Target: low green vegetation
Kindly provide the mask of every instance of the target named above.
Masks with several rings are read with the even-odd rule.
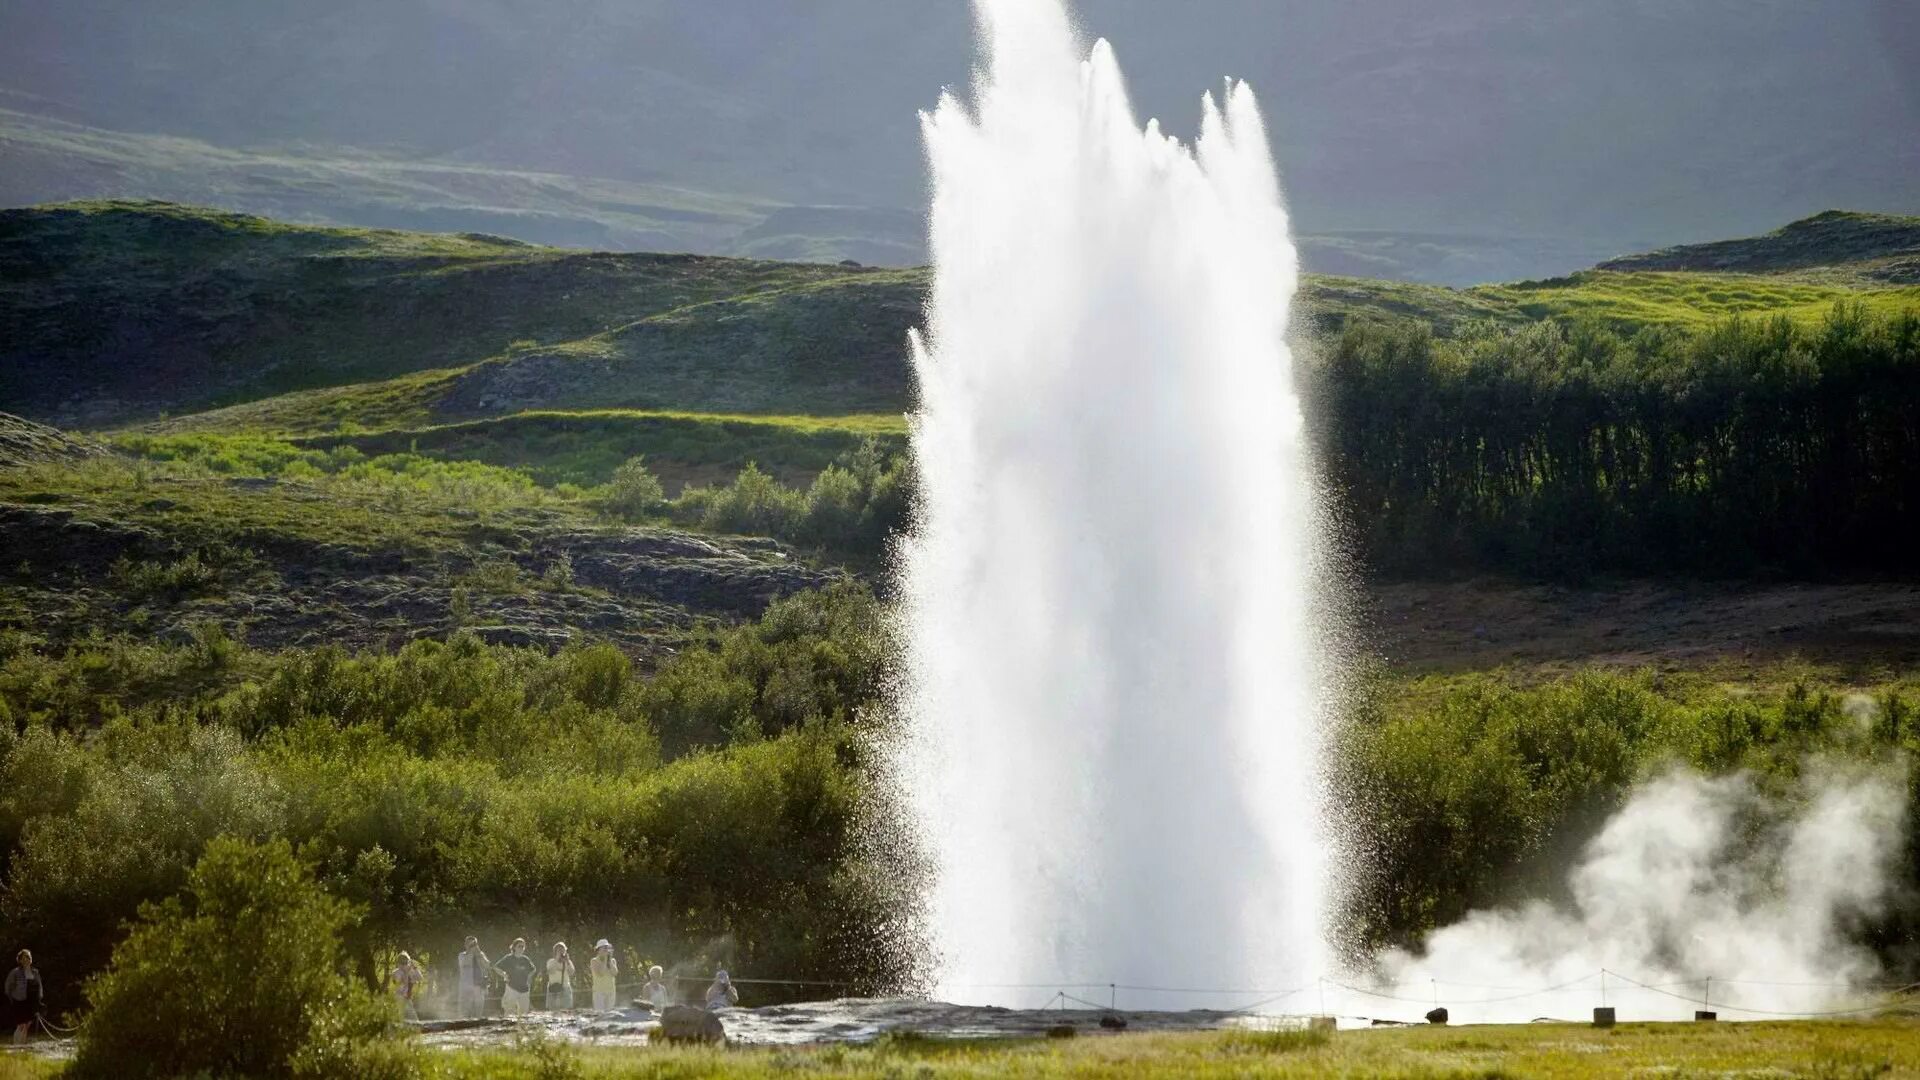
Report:
[[[306,452],[263,440],[245,440],[240,446],[197,449],[161,448],[153,459],[99,458],[0,471],[0,500],[55,508],[101,526],[137,524],[163,531],[172,545],[197,550],[216,543],[242,549],[285,541],[424,554],[456,551],[497,542],[517,530],[568,519],[593,520],[574,493],[541,488],[522,472],[469,462],[443,462],[407,455],[368,460],[355,452]]]
[[[803,487],[839,457],[857,450],[867,439],[876,439],[891,452],[904,450],[905,418],[898,414],[814,416],[758,416],[607,410],[579,412],[528,412],[500,419],[355,435],[331,434],[294,439],[298,446],[326,449],[349,445],[369,454],[409,452],[444,460],[470,460],[522,469],[540,483],[591,486],[607,481],[617,466],[634,456],[644,456],[670,490],[728,479],[751,463],[760,463],[789,485]]]
[[[542,514],[586,525],[609,519],[627,523],[667,522],[715,533],[773,537],[853,563],[875,564],[907,518],[912,486],[907,459],[879,440],[837,431],[830,444],[842,449],[820,461],[804,487],[790,488],[750,460],[725,483],[684,486],[670,499],[650,460],[640,455],[582,477],[598,481],[589,488],[566,482],[543,488],[529,470],[406,452],[368,456],[350,442],[302,443],[253,435],[122,435],[113,444],[138,462],[89,459],[77,467],[49,465],[0,476],[0,495],[10,486],[39,501],[84,493],[111,510],[130,514],[151,507],[154,492],[165,489],[168,514],[198,516],[209,535],[246,536],[270,529],[297,532],[303,520],[320,530],[390,538],[397,545],[418,546],[473,539],[474,530]],[[261,498],[242,500],[244,511],[229,501],[234,482],[271,481],[273,491],[242,490]],[[334,509],[365,510],[386,520],[335,517]],[[794,425],[800,439],[813,437],[805,426]],[[309,505],[315,499],[325,500],[328,512]],[[187,507],[203,499],[215,506]]]

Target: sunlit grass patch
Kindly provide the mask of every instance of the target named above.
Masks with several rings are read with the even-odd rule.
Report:
[[[1735,315],[1751,317],[1784,315],[1800,323],[1815,324],[1826,317],[1837,301],[1860,302],[1871,314],[1886,315],[1920,308],[1920,287],[1858,288],[1761,275],[1689,272],[1592,270],[1557,279],[1473,287],[1464,293],[1490,305],[1509,307],[1535,319],[1587,318],[1621,326],[1707,326]]]
[[[874,1045],[680,1050],[578,1049],[564,1060],[568,1075],[615,1080],[631,1077],[700,1077],[965,1078],[1007,1076],[1042,1078],[1116,1078],[1523,1077],[1555,1079],[1602,1075],[1693,1076],[1755,1075],[1863,1078],[1907,1074],[1920,1067],[1920,1032],[1907,1020],[1864,1023],[1683,1024],[1629,1025],[1608,1032],[1575,1025],[1544,1024],[1458,1029],[1365,1030],[1318,1034],[1312,1041],[1276,1043],[1271,1051],[1248,1043],[1247,1036],[1301,1035],[1305,1032],[1133,1034],[1064,1040],[1000,1040],[884,1039]],[[477,1080],[536,1075],[534,1060],[499,1051],[451,1053],[445,1060],[455,1078]]]

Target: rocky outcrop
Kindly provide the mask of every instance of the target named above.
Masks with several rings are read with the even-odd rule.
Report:
[[[825,585],[839,575],[801,564],[788,549],[772,541],[747,538],[718,539],[680,532],[631,530],[621,533],[574,533],[542,538],[536,558],[565,552],[572,559],[575,581],[619,596],[640,597],[693,610],[744,618],[757,616],[773,601],[785,595]]]
[[[779,597],[831,583],[839,574],[807,565],[776,542],[648,529],[529,529],[495,534],[485,546],[442,551],[371,548],[284,534],[241,533],[223,538],[211,580],[178,597],[133,596],[115,574],[116,563],[165,565],[191,555],[211,559],[206,537],[181,533],[168,520],[173,501],[157,494],[146,509],[116,517],[91,506],[0,504],[0,573],[15,600],[0,616],[0,625],[22,625],[55,639],[122,627],[137,609],[141,631],[165,639],[186,638],[196,624],[216,623],[252,645],[269,648],[318,646],[387,647],[465,629],[490,642],[553,651],[582,640],[612,641],[643,662],[668,656],[711,621],[752,619]],[[518,579],[504,584],[475,570],[500,561],[514,564]],[[548,575],[564,556],[572,567],[571,581]]]

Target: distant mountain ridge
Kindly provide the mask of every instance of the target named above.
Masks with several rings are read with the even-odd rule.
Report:
[[[297,222],[432,232],[486,231],[536,243],[581,249],[713,254],[830,261],[851,257],[874,263],[910,263],[921,259],[923,230],[917,214],[864,208],[793,206],[760,197],[666,184],[565,175],[466,162],[411,158],[352,147],[305,145],[267,150],[232,149],[197,139],[106,130],[0,107],[0,207],[83,200],[138,198],[210,206]]]
[[[787,205],[765,198],[657,184],[538,172],[481,163],[398,157],[354,147],[310,145],[258,150],[224,148],[195,138],[105,130],[35,113],[0,107],[0,206],[115,199],[161,200],[309,224],[435,232],[485,231],[533,243],[588,250],[689,253],[798,261],[853,261],[882,266],[912,266],[924,263],[926,223],[920,210],[867,205]],[[1318,272],[1454,284],[1522,277],[1543,267],[1568,268],[1587,264],[1615,249],[1597,241],[1361,229],[1296,236],[1305,267]],[[19,97],[0,92],[0,105]]]

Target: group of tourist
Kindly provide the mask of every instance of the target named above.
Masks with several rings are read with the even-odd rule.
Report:
[[[508,1016],[531,1012],[534,978],[540,967],[527,954],[527,940],[515,937],[505,955],[491,962],[475,936],[468,936],[457,963],[457,1000],[460,1016],[483,1017],[490,980],[496,975],[502,980],[501,1008]],[[23,948],[16,955],[16,965],[7,971],[0,993],[0,1007],[15,1044],[26,1042],[44,1013],[44,982],[30,951]],[[545,963],[544,1007],[552,1012],[575,1009],[579,973],[566,945],[558,941]],[[588,964],[587,979],[594,1011],[613,1011],[617,1006],[619,964],[609,940],[600,939]],[[427,983],[424,971],[409,953],[402,951],[390,975],[393,991],[407,1019],[418,1020],[417,1002]],[[658,1011],[676,1002],[662,966],[651,966],[636,998]],[[719,969],[703,995],[708,1010],[737,1005],[740,995],[727,970]]]
[[[527,954],[526,939],[515,937],[505,955],[491,961],[476,936],[467,936],[456,963],[456,997],[459,1016],[484,1017],[489,987],[496,976],[501,982],[501,1011],[510,1016],[531,1012],[534,981],[542,966]],[[577,966],[565,942],[555,942],[544,965],[544,1009],[560,1012],[576,1008],[575,990],[581,985]],[[591,991],[591,1008],[597,1012],[616,1009],[620,967],[610,942],[604,938],[596,942],[593,956],[588,960],[586,985]],[[408,952],[401,952],[389,978],[406,1018],[418,1020],[417,1001],[425,986],[426,974]],[[676,1002],[662,966],[651,966],[635,999],[659,1011]],[[704,994],[704,1003],[709,1010],[737,1005],[740,995],[727,970],[719,969]]]

